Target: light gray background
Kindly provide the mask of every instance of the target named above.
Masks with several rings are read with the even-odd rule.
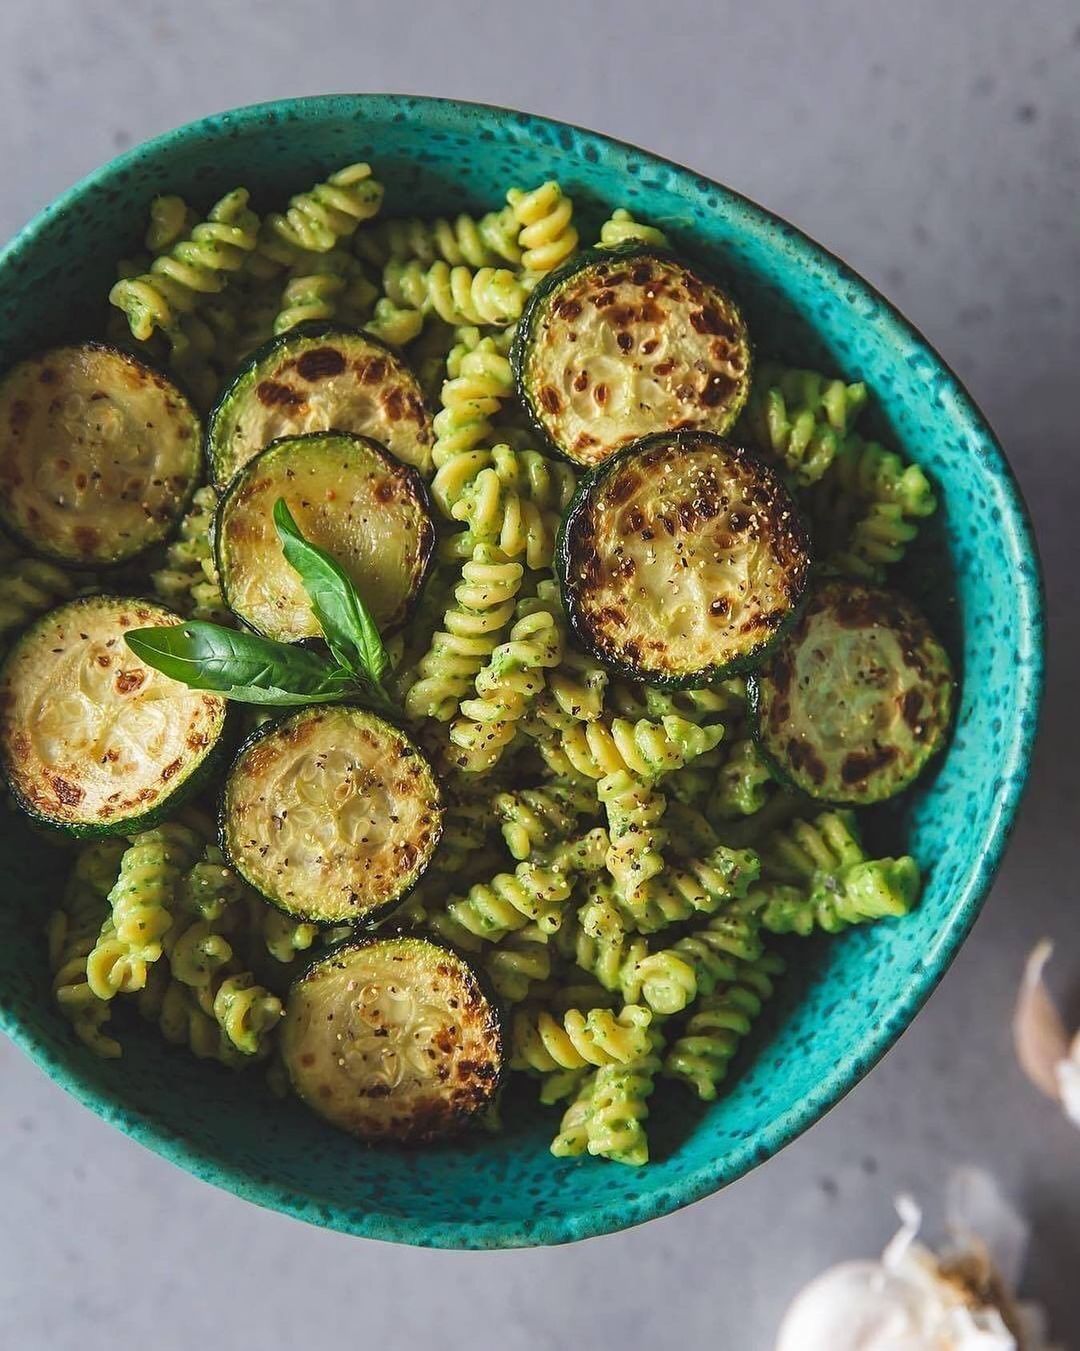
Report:
[[[1077,544],[1080,527],[1080,5],[1009,0],[762,3],[757,0],[426,4],[400,0],[261,0],[251,5],[91,0],[4,0],[0,7],[0,235],[7,236],[69,183],[133,142],[216,109],[280,95],[347,90],[425,92],[496,102],[565,118],[652,148],[733,186],[804,227],[892,296],[959,372],[1002,436],[1035,515],[1048,576],[1053,653],[1044,730],[1032,785],[1007,864],[970,942],[916,1024],[870,1079],[807,1136],[731,1190],[646,1228],[567,1249],[476,1255],[405,1250],[314,1230],[209,1189],[142,1150],[75,1105],[7,1044],[0,1045],[0,1345],[12,1351],[227,1347],[538,1348],[572,1345],[767,1351],[790,1293],[828,1262],[877,1250],[892,1231],[891,1196],[907,1188],[933,1204],[950,1166],[971,1160],[993,1169],[1036,1226],[1026,1288],[1051,1306],[1061,1339],[1080,1347],[1080,1137],[1020,1079],[1008,1046],[1009,1009],[1025,951],[1044,932],[1060,940],[1055,974],[1064,989],[1080,980],[1077,905]]]

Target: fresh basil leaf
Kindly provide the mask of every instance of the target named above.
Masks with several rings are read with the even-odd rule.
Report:
[[[316,652],[202,621],[191,621],[180,625],[137,629],[124,634],[128,646],[143,662],[191,688],[213,691],[240,702],[282,706],[329,702],[345,697],[351,689],[350,675]]]
[[[350,578],[331,555],[304,537],[283,498],[275,502],[273,517],[286,559],[299,574],[330,650],[341,664],[372,685],[385,698],[382,682],[391,665],[376,624]]]

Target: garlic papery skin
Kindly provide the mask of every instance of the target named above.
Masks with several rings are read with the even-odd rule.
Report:
[[[915,1241],[922,1217],[912,1199],[903,1196],[896,1202],[902,1225],[879,1261],[850,1261],[830,1269],[803,1288],[787,1311],[779,1333],[775,1351],[1018,1351],[1017,1344],[996,1307],[973,1307],[970,1293],[946,1275],[935,1254]]]
[[[1063,1022],[1047,990],[1043,973],[1053,951],[1051,943],[1045,939],[1037,944],[1027,959],[1013,1018],[1013,1038],[1018,1060],[1029,1080],[1047,1096],[1059,1102],[1072,1122],[1080,1127],[1080,1032],[1069,1042]]]
[[[964,1306],[953,1287],[939,1277],[933,1255],[914,1244],[892,1271],[879,1261],[854,1261],[841,1264],[824,1273],[801,1291],[784,1316],[775,1351],[1017,1351],[1017,1345],[996,1309],[972,1311]]]

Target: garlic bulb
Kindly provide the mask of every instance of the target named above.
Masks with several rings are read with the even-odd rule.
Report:
[[[1033,1084],[1048,1097],[1060,1103],[1071,1120],[1080,1127],[1080,1031],[1070,1040],[1060,1016],[1048,993],[1043,976],[1044,969],[1052,953],[1052,944],[1044,938],[1032,951],[1027,960],[1013,1019],[1014,1044],[1020,1065]]]
[[[1010,1277],[1020,1269],[1028,1230],[1002,1198],[991,1178],[972,1169],[951,1178],[948,1191],[951,1227],[968,1235],[963,1248],[942,1258],[916,1240],[922,1214],[909,1197],[896,1202],[902,1226],[879,1260],[847,1261],[825,1272],[800,1291],[785,1314],[776,1345],[778,1351],[1049,1351],[1038,1310],[1013,1303],[1004,1278],[991,1255],[995,1243]],[[970,1233],[970,1220],[976,1216],[993,1234],[989,1245]]]

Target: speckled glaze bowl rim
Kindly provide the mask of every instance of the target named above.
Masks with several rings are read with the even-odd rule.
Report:
[[[339,1206],[316,1205],[306,1193],[258,1181],[150,1117],[135,1112],[84,1079],[78,1067],[38,1042],[32,1029],[5,1008],[0,1011],[0,1026],[33,1061],[79,1102],[135,1140],[195,1176],[254,1203],[349,1234],[428,1247],[484,1249],[560,1243],[622,1230],[700,1200],[740,1177],[787,1145],[831,1109],[891,1048],[936,987],[972,927],[1000,863],[1027,778],[1043,688],[1045,620],[1041,568],[1026,505],[1001,446],[971,396],[922,334],[884,297],[837,256],[751,199],[669,160],[613,138],[560,121],[487,104],[400,94],[333,94],[270,101],[210,115],[138,144],[89,174],[40,212],[0,253],[0,287],[6,270],[32,249],[45,222],[75,206],[88,192],[107,186],[113,176],[194,137],[212,141],[231,130],[283,118],[309,123],[344,115],[362,121],[415,120],[423,127],[474,133],[479,123],[511,119],[526,137],[531,126],[574,135],[597,159],[625,175],[627,157],[674,174],[696,192],[722,195],[735,206],[739,229],[759,232],[783,225],[784,237],[768,241],[771,248],[824,263],[857,299],[873,302],[874,317],[861,322],[875,326],[893,348],[914,341],[938,371],[953,402],[954,419],[978,435],[985,474],[997,480],[1007,505],[999,528],[1028,566],[1017,578],[1018,620],[1030,643],[1033,659],[1017,669],[1021,715],[1009,734],[997,797],[979,863],[959,888],[948,922],[926,953],[899,1009],[846,1050],[813,1093],[758,1133],[671,1186],[650,1188],[648,1168],[641,1171],[641,1192],[630,1201],[575,1210],[534,1222],[527,1233],[513,1222],[435,1222]]]

